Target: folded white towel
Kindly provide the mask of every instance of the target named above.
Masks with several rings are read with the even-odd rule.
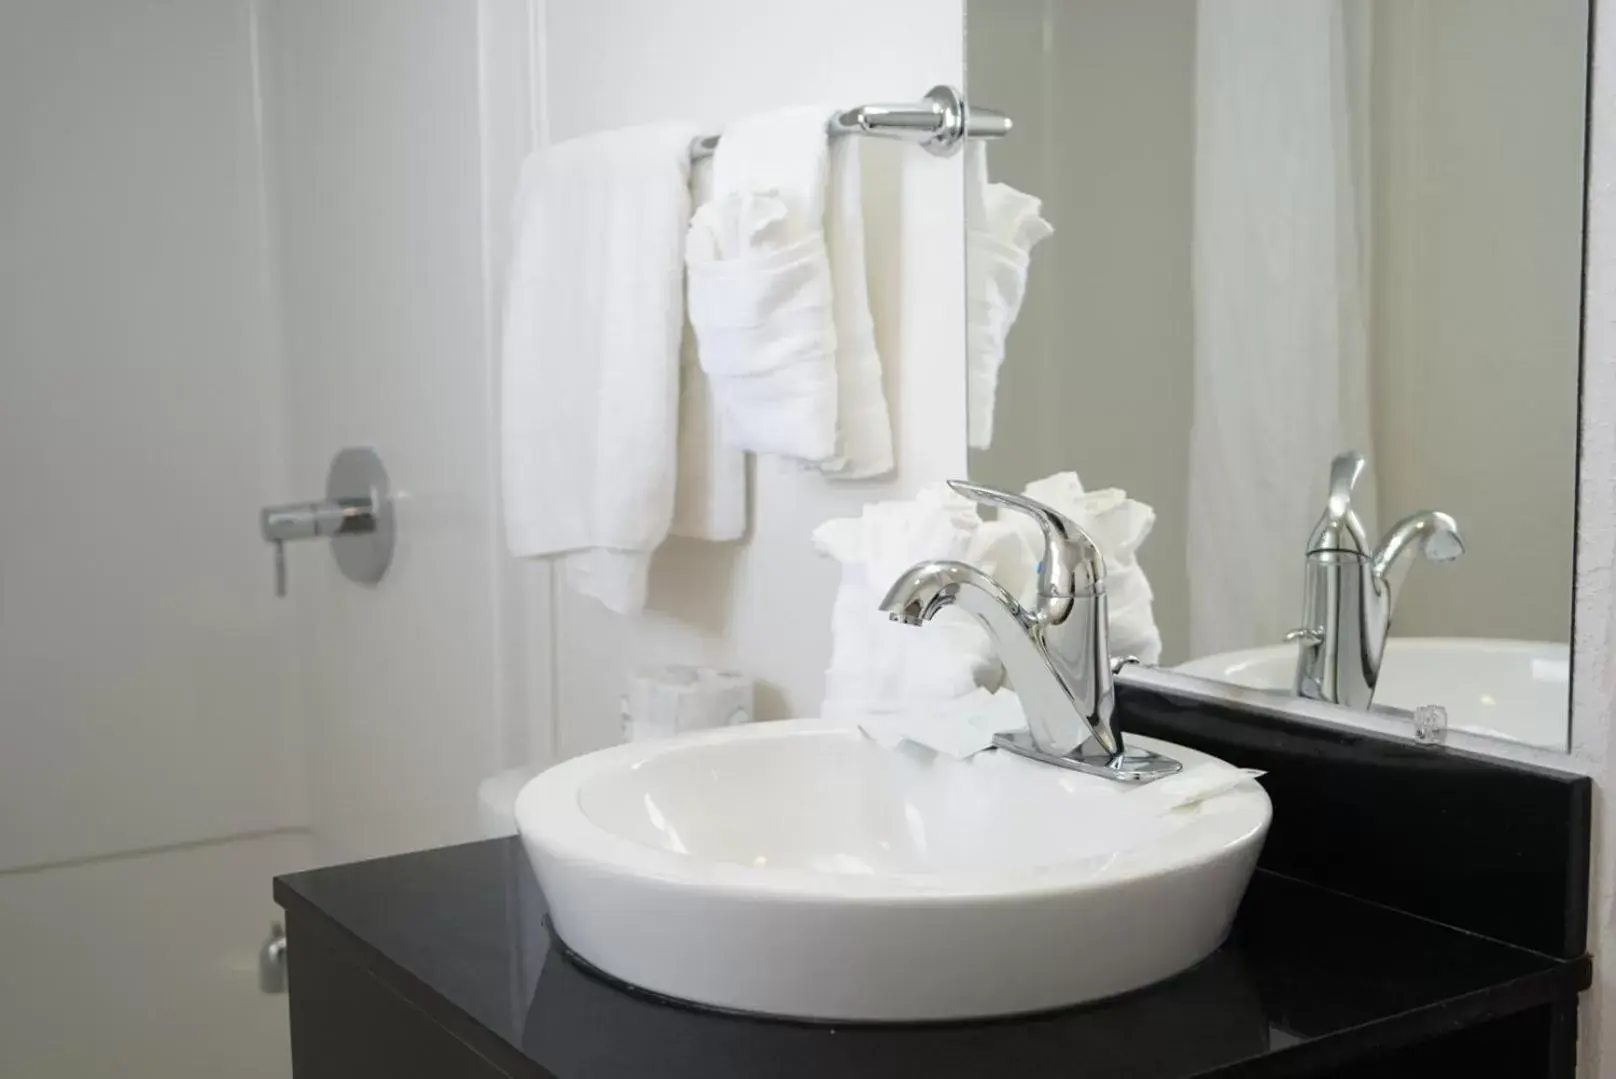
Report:
[[[745,533],[747,500],[745,452],[726,444],[721,433],[717,406],[711,385],[699,362],[694,331],[686,322],[681,344],[677,476],[674,513],[669,533],[680,537],[710,541],[731,541],[741,539]],[[704,161],[692,166],[690,186],[694,206],[701,206],[711,197],[711,165]]]
[[[508,547],[518,557],[561,555],[569,585],[623,614],[643,609],[650,555],[668,533],[674,500],[679,348],[683,320],[681,255],[690,213],[688,146],[695,128],[659,125],[601,133],[539,149],[525,163],[517,201],[517,223],[503,344],[502,423],[504,510]]]
[[[734,447],[798,459],[842,478],[865,478],[892,468],[891,432],[866,292],[859,157],[856,140],[839,140],[833,152],[825,132],[828,108],[795,108],[744,119],[725,129],[713,159],[713,196],[692,218],[687,252],[690,318],[721,415],[725,440]]]
[[[913,500],[866,504],[860,517],[827,521],[814,531],[815,547],[842,563],[842,580],[832,609],[832,658],[827,672],[823,716],[846,716],[906,710],[918,704],[956,699],[982,684],[997,685],[1000,667],[986,634],[970,615],[948,608],[920,629],[895,624],[877,606],[893,582],[914,563],[930,559],[959,559],[973,562],[988,573],[998,572],[1007,551],[1020,552],[1020,540],[1006,528],[982,525],[974,503],[940,484],[923,488]]]
[[[1022,494],[1067,516],[1093,539],[1105,561],[1111,653],[1117,657],[1132,656],[1152,665],[1160,660],[1161,638],[1153,613],[1153,595],[1147,577],[1137,561],[1137,552],[1152,530],[1156,516],[1151,506],[1132,500],[1120,488],[1086,492],[1077,474],[1065,471],[1027,485]],[[1017,529],[1033,552],[1043,549],[1039,528],[1022,514],[1006,514],[1002,518]],[[1029,579],[1018,593],[1024,601],[1030,601],[1033,584]]]
[[[980,141],[967,142],[965,165],[967,253],[967,298],[968,444],[973,448],[987,448],[991,443],[999,371],[1005,356],[1006,339],[1022,308],[1033,245],[1053,234],[1053,228],[1040,216],[1041,200],[1004,184],[988,182],[985,146]]]
[[[800,108],[742,120],[726,127],[713,158],[714,197],[693,214],[686,251],[689,315],[698,343],[701,365],[710,378],[726,443],[741,449],[823,463],[835,455],[837,398],[833,298],[827,252],[822,227],[829,150],[820,110]]]

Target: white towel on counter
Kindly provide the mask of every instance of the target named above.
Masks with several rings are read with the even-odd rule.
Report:
[[[1067,516],[1087,533],[1099,549],[1105,565],[1109,620],[1109,640],[1112,657],[1132,656],[1149,665],[1160,660],[1161,637],[1153,615],[1153,594],[1148,579],[1137,560],[1137,553],[1152,529],[1156,518],[1152,507],[1128,498],[1125,491],[1115,488],[1086,492],[1076,472],[1062,472],[1027,485],[1022,494]],[[1006,513],[1001,517],[1018,530],[1036,559],[1042,548],[1042,535],[1036,524],[1021,514]],[[1029,579],[1016,592],[1023,602],[1031,601],[1035,582]]]
[[[701,365],[709,377],[720,410],[725,441],[737,448],[796,459],[840,478],[863,478],[888,472],[893,465],[891,430],[866,290],[858,146],[855,140],[839,140],[833,152],[826,134],[827,108],[794,108],[747,118],[725,128],[713,158],[713,197],[693,215],[686,253],[690,320],[696,334]]]
[[[990,748],[996,735],[1026,730],[1027,722],[1017,694],[1013,690],[1002,688],[994,692],[979,687],[953,700],[928,703],[900,711],[860,714],[860,726],[864,733],[884,748],[894,749],[904,742],[912,743],[948,758],[964,760]]]
[[[518,557],[561,556],[568,584],[619,613],[637,613],[644,605],[650,556],[669,531],[675,493],[679,354],[683,322],[682,251],[690,214],[688,147],[697,130],[679,125],[656,125],[605,132],[541,148],[525,161],[517,202],[517,221],[503,342],[502,431],[504,514],[508,548]]]
[[[814,530],[815,548],[841,562],[842,578],[832,610],[832,651],[821,714],[836,717],[907,711],[917,706],[959,698],[981,685],[997,686],[1001,666],[985,632],[973,617],[960,610],[946,609],[921,628],[894,624],[878,605],[894,581],[914,564],[931,559],[964,560],[994,577],[1016,568],[1025,557],[1023,541],[1008,524],[981,521],[975,504],[940,483],[923,488],[913,500],[870,503],[864,507],[860,517],[829,520]]]
[[[967,247],[967,306],[968,446],[984,450],[991,445],[999,372],[1005,357],[1006,340],[1020,312],[1025,295],[1032,247],[1053,233],[1053,228],[1041,216],[1041,200],[1002,183],[988,182],[986,148],[980,141],[968,141],[965,156]]]
[[[686,321],[681,346],[679,394],[677,479],[671,535],[692,539],[722,542],[742,539],[746,529],[747,496],[745,452],[727,444],[722,437],[717,406],[708,377],[700,365],[693,328]],[[695,163],[691,168],[690,187],[693,204],[700,207],[711,197],[712,181],[710,160]]]

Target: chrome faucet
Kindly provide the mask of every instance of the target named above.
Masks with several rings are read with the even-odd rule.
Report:
[[[1397,595],[1408,568],[1408,555],[1417,550],[1432,562],[1452,562],[1464,553],[1464,543],[1457,524],[1449,514],[1430,510],[1416,512],[1399,521],[1372,551],[1359,517],[1352,505],[1353,491],[1367,464],[1362,454],[1349,450],[1333,460],[1326,510],[1309,538],[1306,556],[1303,626],[1286,636],[1299,644],[1294,690],[1299,696],[1367,709],[1373,700]]]
[[[1109,643],[1104,561],[1097,547],[1077,524],[1039,502],[961,481],[950,481],[951,488],[971,499],[1028,515],[1043,532],[1044,550],[1038,566],[1036,599],[1025,608],[1002,585],[975,567],[958,561],[928,561],[909,568],[890,588],[880,607],[895,621],[919,627],[951,604],[973,615],[986,629],[1027,714],[1028,732],[996,736],[996,746],[1050,764],[1130,782],[1143,782],[1179,772],[1180,763],[1142,749],[1128,750],[1113,722],[1115,698]]]

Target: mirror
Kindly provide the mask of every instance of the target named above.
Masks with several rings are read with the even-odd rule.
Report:
[[[1146,651],[1159,634],[1159,664],[1207,677],[1359,707],[1443,707],[1449,728],[1555,748],[1567,746],[1589,7],[1587,0],[1218,0],[1148,5],[1115,0],[969,0],[967,63],[970,98],[1013,117],[1012,137],[967,160],[971,479],[1011,490],[1064,471],[1080,477],[1041,488],[1112,545],[1108,566],[1133,598],[1119,612],[1113,589],[1113,635]],[[1363,454],[1346,521],[1322,529],[1334,459],[1347,450]],[[1398,558],[1382,540],[1402,518],[1427,510],[1452,515],[1464,550],[1437,518],[1424,518]]]

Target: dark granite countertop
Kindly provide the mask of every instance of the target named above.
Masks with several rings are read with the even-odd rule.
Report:
[[[752,1075],[838,1077],[1065,1074],[1119,1078],[1313,1074],[1369,1054],[1565,999],[1588,984],[1591,961],[1555,959],[1259,869],[1226,945],[1196,968],[1157,986],[1103,1003],[1018,1019],[922,1026],[818,1026],[712,1013],[649,997],[592,972],[551,941],[542,900],[519,841],[507,838],[294,874],[275,881],[275,898],[293,916],[292,981],[296,992],[297,922],[321,928],[320,936],[507,1072],[567,1079],[634,1076],[711,1077]],[[1073,941],[1073,962],[1081,961],[1082,942]]]

